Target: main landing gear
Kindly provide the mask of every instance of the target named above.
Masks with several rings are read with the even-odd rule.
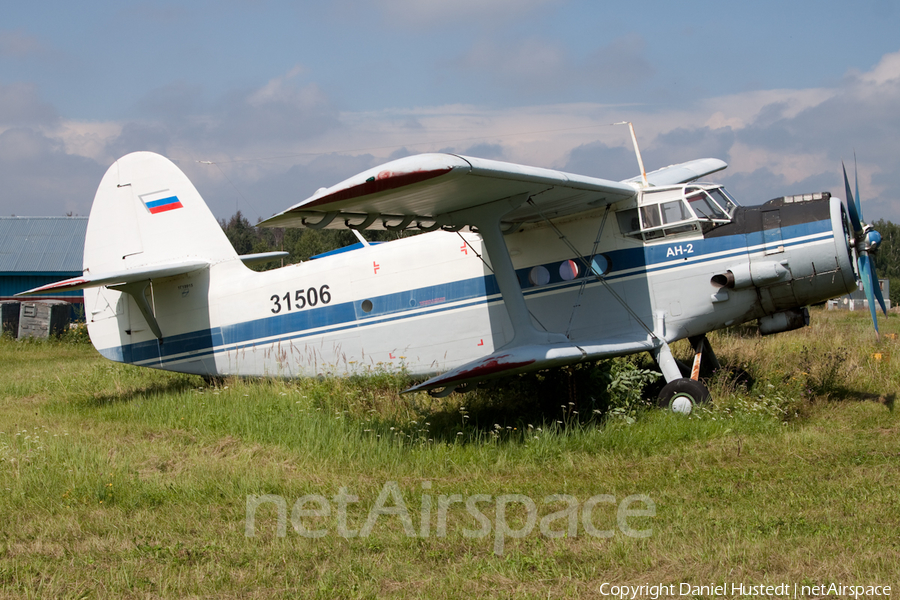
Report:
[[[708,402],[710,398],[709,390],[704,383],[688,378],[680,378],[666,384],[658,396],[658,406],[668,408],[675,412],[690,414],[695,405]]]
[[[684,377],[678,363],[671,354],[668,344],[664,343],[655,353],[655,357],[662,371],[667,383],[658,395],[658,406],[684,414],[689,414],[695,405],[706,403],[710,400],[710,394],[706,385],[699,380],[702,365],[711,371],[720,366],[705,336],[705,335],[688,338],[695,352],[695,356],[689,377]]]

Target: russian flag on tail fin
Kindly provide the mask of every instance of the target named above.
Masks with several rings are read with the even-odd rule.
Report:
[[[142,198],[147,208],[151,214],[156,214],[184,207],[177,196],[169,196],[161,199],[150,200],[146,197]]]

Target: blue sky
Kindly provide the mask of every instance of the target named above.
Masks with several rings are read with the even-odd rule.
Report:
[[[840,162],[857,152],[865,217],[900,221],[900,35],[900,2],[867,0],[856,3],[816,2],[609,2],[550,0],[394,0],[310,2],[225,0],[186,2],[9,3],[0,24],[0,213],[22,215],[87,214],[101,175],[116,158],[134,150],[153,150],[172,158],[190,176],[218,218],[229,217],[237,207],[255,222],[353,174],[399,155],[444,150],[622,180],[637,173],[627,129],[608,125],[622,120],[634,121],[648,169],[709,155],[727,160],[730,169],[716,176],[746,205],[784,194],[828,190],[841,196]]]

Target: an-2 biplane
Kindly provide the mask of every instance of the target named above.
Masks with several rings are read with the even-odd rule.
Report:
[[[808,325],[807,306],[854,290],[861,277],[875,321],[875,297],[883,303],[869,254],[877,249],[881,236],[860,221],[860,209],[844,173],[848,203],[825,193],[777,198],[759,206],[741,207],[720,185],[696,181],[727,166],[721,159],[701,159],[645,173],[638,153],[641,175],[627,181],[612,181],[521,165],[448,154],[425,154],[402,158],[351,177],[264,221],[261,226],[405,230],[429,232],[387,243],[371,244],[266,272],[252,271],[245,263],[271,259],[274,254],[238,256],[194,186],[174,164],[156,153],[136,152],[117,160],[104,175],[92,206],[85,245],[83,276],[26,292],[84,289],[87,324],[92,342],[102,355],[114,361],[207,376],[239,375],[292,377],[361,372],[368,364],[389,364],[429,379],[409,389],[437,394],[463,391],[491,378],[644,351],[656,358],[667,383],[660,395],[661,402],[685,413],[709,394],[695,375],[701,360],[716,363],[705,333],[755,319],[764,335]],[[688,337],[697,352],[693,378],[684,376],[670,350],[671,342]]]

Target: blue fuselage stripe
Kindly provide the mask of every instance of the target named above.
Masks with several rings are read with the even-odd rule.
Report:
[[[122,355],[126,361],[151,365],[193,360],[221,352],[267,343],[289,342],[304,337],[327,335],[346,330],[448,311],[465,309],[476,305],[502,301],[494,275],[489,275],[368,298],[374,307],[367,313],[361,310],[362,299],[269,317],[167,337],[160,343],[156,340],[140,342],[106,350],[104,354]],[[692,239],[603,253],[611,266],[605,280],[610,281],[681,268],[699,263],[746,256],[748,252],[762,251],[766,241],[762,231],[744,234],[704,239]],[[568,281],[562,278],[559,268],[563,261],[542,265],[550,272],[550,282],[541,286],[532,286],[528,277],[532,267],[517,269],[517,275],[525,296],[582,285],[585,276],[593,279],[590,273],[580,264],[578,277]],[[785,248],[832,239],[831,220],[821,220],[782,228],[782,244]],[[669,249],[689,245],[691,254],[673,257]]]

